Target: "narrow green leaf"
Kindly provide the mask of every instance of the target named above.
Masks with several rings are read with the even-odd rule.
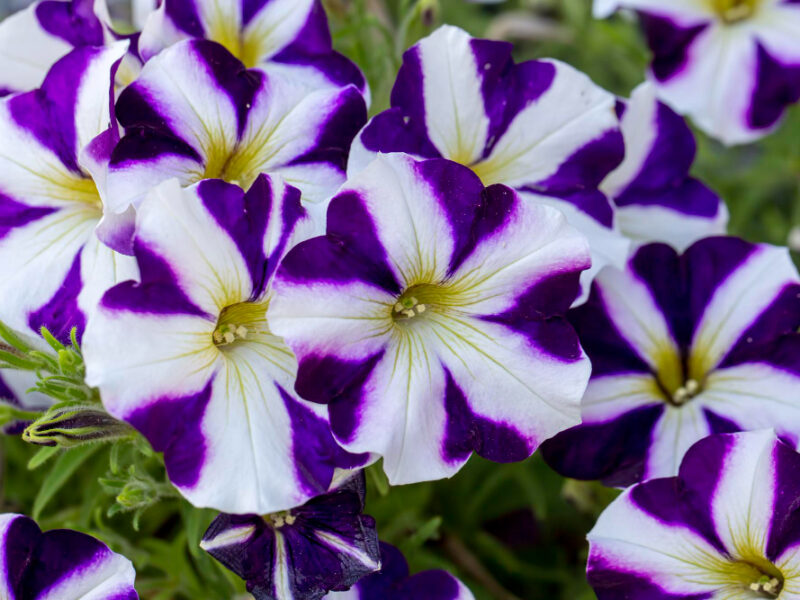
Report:
[[[49,331],[46,327],[42,326],[40,329],[40,333],[42,337],[53,349],[57,353],[62,350],[66,350],[66,346],[56,339]]]
[[[0,320],[0,337],[7,343],[14,348],[22,352],[27,352],[31,350],[31,347],[18,336],[7,326]]]
[[[61,455],[56,461],[42,484],[33,505],[32,516],[34,520],[38,519],[46,505],[85,461],[102,446],[96,445],[88,445],[70,450]]]
[[[35,370],[41,367],[41,363],[31,359],[26,356],[20,356],[14,353],[3,350],[0,350],[0,360],[15,368],[25,370]]]
[[[40,448],[34,456],[29,461],[27,465],[28,470],[34,470],[43,464],[52,457],[59,452],[60,448],[56,446],[46,446]]]
[[[430,539],[438,539],[439,535],[439,530],[443,520],[441,516],[435,516],[426,522],[413,534],[409,540],[409,544],[416,546],[421,546]]]

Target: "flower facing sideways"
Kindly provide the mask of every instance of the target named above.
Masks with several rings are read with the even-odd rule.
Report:
[[[627,485],[640,480],[675,475],[684,453],[697,441],[710,434],[772,427],[796,443],[800,429],[800,333],[800,279],[786,249],[753,244],[731,237],[713,237],[696,242],[682,255],[664,244],[643,245],[630,260],[625,271],[607,268],[595,281],[589,301],[568,315],[593,363],[593,375],[582,403],[583,424],[544,443],[543,457],[562,474],[581,479],[600,478],[613,485]]]
[[[609,16],[616,8],[628,8],[638,12],[643,29],[654,56],[649,75],[658,92],[659,97],[680,113],[691,117],[705,132],[727,144],[750,143],[775,129],[786,108],[797,101],[800,95],[800,7],[794,0],[594,0],[595,14],[599,17]]]
[[[126,282],[108,290],[88,325],[83,346],[88,383],[99,388],[106,410],[140,430],[163,455],[171,481],[194,505],[238,513],[267,513],[291,508],[330,488],[336,469],[362,465],[367,458],[350,456],[334,443],[323,408],[298,401],[292,394],[297,362],[282,340],[271,332],[266,316],[271,296],[271,281],[280,257],[310,226],[297,189],[285,185],[280,179],[261,175],[246,194],[237,186],[210,179],[185,190],[173,179],[156,188],[140,207],[134,249],[141,272],[141,283]]]
[[[285,258],[277,276],[270,317],[274,332],[284,337],[300,361],[295,389],[304,399],[327,404],[336,439],[351,452],[374,452],[384,456],[384,468],[391,482],[398,484],[448,477],[458,471],[474,450],[486,458],[503,462],[527,459],[542,440],[577,422],[579,401],[588,378],[589,364],[563,315],[576,296],[580,273],[590,265],[586,240],[554,208],[524,202],[512,189],[499,185],[485,188],[472,170],[442,158],[419,162],[402,153],[382,156],[346,183],[327,209],[327,235],[298,244]]]
[[[589,239],[593,265],[582,277],[583,291],[587,293],[592,276],[605,264],[623,265],[628,253],[628,242],[615,228],[613,207],[598,187],[603,178],[622,161],[624,151],[613,95],[599,88],[585,75],[557,60],[538,60],[515,64],[511,56],[512,44],[472,38],[464,30],[445,25],[407,51],[392,92],[392,107],[374,117],[356,137],[348,164],[348,176],[353,176],[370,162],[378,152],[404,152],[419,158],[446,158],[470,167],[486,185],[503,184],[516,189],[527,201],[552,205],[563,211],[569,222]]]
[[[247,589],[259,600],[321,600],[329,590],[346,590],[363,576],[378,570],[382,564],[374,518],[364,514],[365,482],[363,473],[359,473],[328,494],[317,497],[294,509],[264,516],[220,514],[212,523],[201,541],[201,547],[247,582]]]
[[[130,561],[124,557],[113,552],[101,542],[85,534],[69,530],[53,530],[43,533],[34,521],[22,515],[8,513],[0,515],[0,556],[2,560],[0,571],[0,597],[7,600],[137,600],[138,596],[134,588],[135,571]]]
[[[620,101],[617,106],[626,147],[625,160],[601,183],[601,188],[614,202],[617,208],[616,214],[621,231],[637,243],[665,242],[682,251],[701,238],[725,233],[729,214],[726,206],[714,192],[701,182],[688,174],[696,153],[696,144],[692,131],[682,117],[657,99],[654,86],[645,82],[634,90],[629,101]]]
[[[81,335],[87,317],[106,290],[117,282],[137,277],[136,263],[129,257],[120,255],[103,245],[94,233],[103,212],[96,184],[84,167],[85,147],[98,135],[109,130],[112,76],[127,48],[127,42],[120,42],[108,47],[91,47],[75,49],[53,66],[40,89],[7,97],[0,101],[0,272],[0,319],[13,329],[37,338],[41,326],[46,326],[61,342],[67,342],[71,328],[76,327]]]
[[[771,430],[714,435],[695,444],[686,455],[676,477],[656,479],[630,487],[606,509],[589,535],[588,579],[600,600],[636,599],[721,600],[795,599],[800,597],[800,523],[796,506],[800,490],[800,455],[776,438]]]

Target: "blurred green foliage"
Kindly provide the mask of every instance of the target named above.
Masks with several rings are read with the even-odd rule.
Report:
[[[377,466],[369,470],[368,512],[376,517],[382,539],[400,546],[414,570],[448,568],[470,586],[479,600],[588,600],[595,597],[585,581],[586,535],[596,517],[617,492],[594,484],[563,480],[536,456],[522,463],[500,466],[475,457],[453,480],[390,488]],[[198,541],[213,518],[213,511],[194,509],[163,485],[165,475],[160,461],[137,440],[111,445],[89,445],[53,457],[15,437],[2,440],[3,457],[0,490],[3,511],[36,512],[43,528],[70,527],[95,535],[133,560],[138,571],[137,586],[143,599],[228,600],[244,593],[244,584],[198,549]],[[373,114],[388,106],[391,87],[405,49],[441,23],[457,24],[476,36],[499,37],[515,42],[517,60],[554,56],[588,73],[599,84],[625,97],[642,79],[649,56],[635,23],[621,15],[607,21],[592,20],[589,0],[510,0],[497,4],[474,4],[461,0],[326,0],[336,47],[361,65],[371,85]],[[731,232],[749,239],[784,245],[792,227],[800,225],[800,109],[793,109],[779,131],[758,144],[730,150],[698,133],[699,153],[694,172],[726,198],[731,214]],[[39,468],[27,468],[33,457]]]

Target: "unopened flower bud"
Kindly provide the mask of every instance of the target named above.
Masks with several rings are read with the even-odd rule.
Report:
[[[133,431],[128,425],[115,419],[97,406],[75,405],[63,407],[54,407],[27,427],[24,431],[22,436],[25,441],[33,444],[68,448],[91,442],[109,441],[131,435]]]

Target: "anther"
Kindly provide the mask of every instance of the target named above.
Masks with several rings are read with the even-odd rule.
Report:
[[[410,319],[426,311],[426,304],[420,304],[417,298],[412,296],[407,298],[402,298],[397,302],[395,303],[394,308],[395,317],[402,317]]]

